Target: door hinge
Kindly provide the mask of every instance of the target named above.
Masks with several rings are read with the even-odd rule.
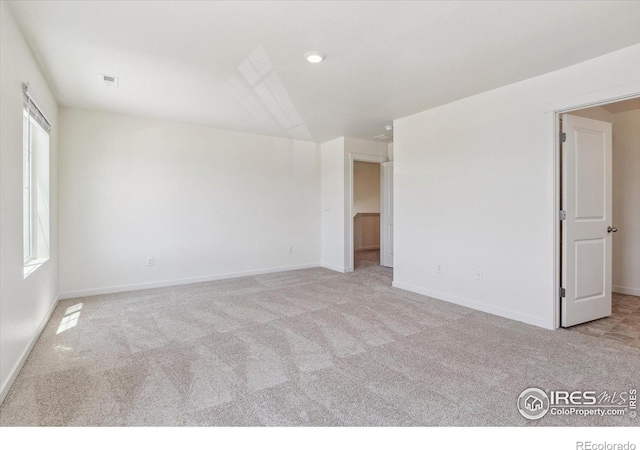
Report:
[[[565,210],[560,210],[560,220],[562,221],[567,219],[567,214]]]
[[[562,288],[561,286],[560,291],[560,296],[561,298],[565,298],[566,294],[566,292],[565,288]]]
[[[560,132],[560,142],[564,143],[565,141],[566,143],[566,133],[562,132],[561,134]]]

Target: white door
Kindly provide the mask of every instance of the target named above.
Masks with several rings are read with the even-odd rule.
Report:
[[[604,122],[564,114],[563,119],[563,130],[566,140],[562,145],[562,207],[567,217],[562,223],[562,284],[564,291],[562,302],[562,326],[566,327],[590,321],[611,315],[612,240],[615,229],[612,224],[612,141],[611,124]]]
[[[393,267],[393,162],[381,163],[381,226],[380,230],[381,234],[381,238],[380,265],[388,267]]]

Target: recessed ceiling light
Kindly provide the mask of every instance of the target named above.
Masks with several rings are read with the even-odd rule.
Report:
[[[322,62],[325,58],[325,54],[318,52],[312,51],[314,52],[308,52],[304,55],[308,62],[316,64]]]
[[[385,125],[385,130],[388,131],[392,131],[393,129],[393,125]]]

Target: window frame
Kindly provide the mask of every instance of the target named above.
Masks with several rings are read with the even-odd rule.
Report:
[[[32,184],[33,180],[33,161],[32,138],[31,133],[32,119],[27,108],[23,108],[23,127],[27,126],[23,132],[23,167],[23,196],[28,197],[28,203],[23,197],[23,207],[27,211],[23,211],[23,221],[27,221],[28,225],[23,223],[23,251],[24,267],[32,265],[36,258],[34,254],[34,213],[34,204]],[[28,252],[25,252],[25,241],[28,241]],[[25,170],[25,165],[27,165],[27,170]]]
[[[23,262],[25,278],[43,264],[50,259],[50,248],[48,242],[50,234],[50,217],[49,208],[46,209],[48,217],[41,216],[38,210],[39,199],[37,189],[38,185],[37,176],[38,164],[36,160],[41,153],[46,153],[46,169],[50,171],[50,142],[48,138],[46,147],[34,148],[34,133],[44,132],[50,138],[51,124],[30,95],[28,84],[24,83],[23,88],[23,172]],[[45,248],[41,248],[38,235],[39,231],[38,224],[46,220],[47,230],[42,230]],[[47,205],[50,200],[49,187],[49,174],[47,174],[47,197],[45,201]],[[39,126],[40,130],[34,129]]]

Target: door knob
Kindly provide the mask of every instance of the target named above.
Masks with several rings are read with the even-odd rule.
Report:
[[[613,233],[617,232],[617,228],[609,226],[607,228],[607,232],[610,233],[615,232]]]

